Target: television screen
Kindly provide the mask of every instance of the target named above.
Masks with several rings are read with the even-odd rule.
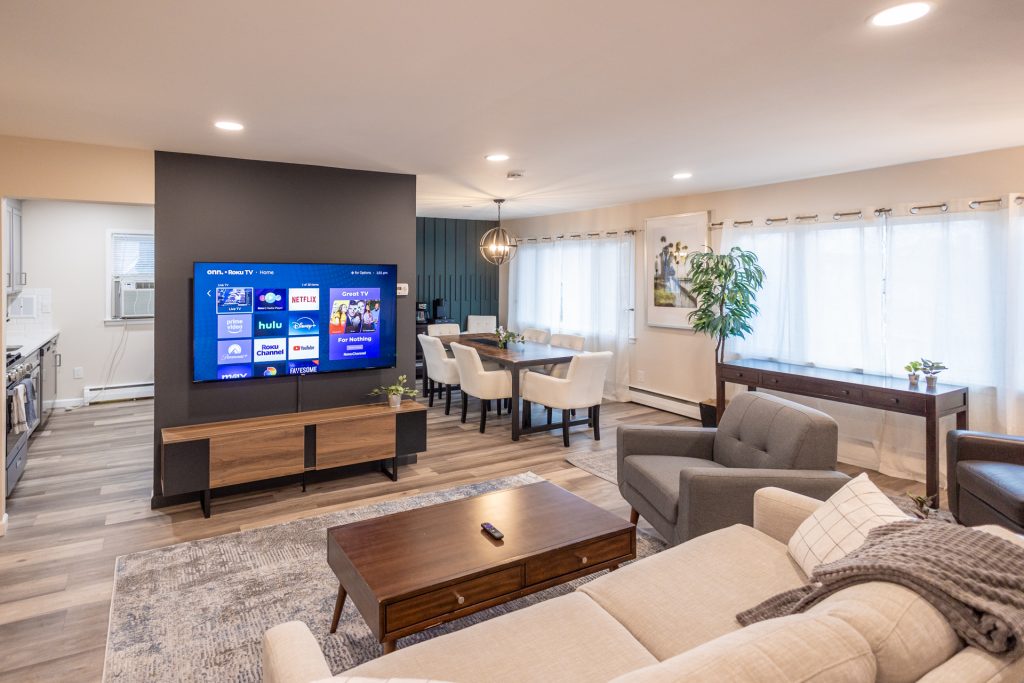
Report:
[[[194,266],[193,311],[193,382],[275,377],[396,366],[396,313],[397,265],[370,265],[196,262]]]

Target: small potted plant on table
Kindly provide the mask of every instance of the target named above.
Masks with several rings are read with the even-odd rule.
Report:
[[[944,370],[949,369],[941,361],[934,361],[921,358],[922,371],[925,375],[927,388],[932,389],[936,388],[938,374]]]
[[[407,396],[411,398],[417,395],[416,389],[406,386],[407,375],[400,375],[394,384],[388,385],[383,385],[372,390],[369,395],[377,396],[386,395],[390,407],[397,408],[401,406],[402,399]]]
[[[912,360],[903,367],[908,373],[908,378],[911,385],[917,385],[920,377],[919,373],[923,367],[921,362],[916,360]]]
[[[497,336],[497,344],[499,349],[506,349],[509,343],[518,343],[524,341],[524,337],[510,330],[506,330],[503,326],[498,326],[495,332]]]

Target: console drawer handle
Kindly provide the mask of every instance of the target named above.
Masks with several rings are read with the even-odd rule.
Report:
[[[454,594],[457,600],[457,604],[462,606],[465,602],[465,597],[455,592]]]
[[[898,404],[899,402],[899,398],[894,397],[890,399],[893,404]]]
[[[588,564],[589,560],[588,556],[584,555],[583,556],[579,556],[581,563],[585,565]]]

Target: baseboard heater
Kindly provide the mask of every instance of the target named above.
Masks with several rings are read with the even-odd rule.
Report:
[[[636,387],[630,386],[630,400],[635,403],[645,405],[699,420],[700,416],[699,402],[697,402]]]
[[[84,405],[95,402],[119,401],[142,398],[150,398],[154,396],[154,384],[150,382],[113,385],[103,387],[85,387],[84,392]]]

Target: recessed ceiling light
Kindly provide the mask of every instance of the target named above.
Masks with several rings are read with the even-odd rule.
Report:
[[[216,128],[227,131],[240,131],[244,129],[244,125],[240,123],[232,121],[218,121],[214,124]]]
[[[494,162],[498,162],[505,161],[509,160],[509,155],[502,153],[493,153],[495,154],[490,154],[485,157],[486,160]]]
[[[871,23],[876,26],[884,27],[900,25],[914,21],[923,17],[931,10],[930,4],[926,2],[912,2],[891,7],[876,14],[871,18]]]
[[[689,172],[681,172],[673,174],[672,178],[676,180],[683,180],[692,178],[693,174]]]

